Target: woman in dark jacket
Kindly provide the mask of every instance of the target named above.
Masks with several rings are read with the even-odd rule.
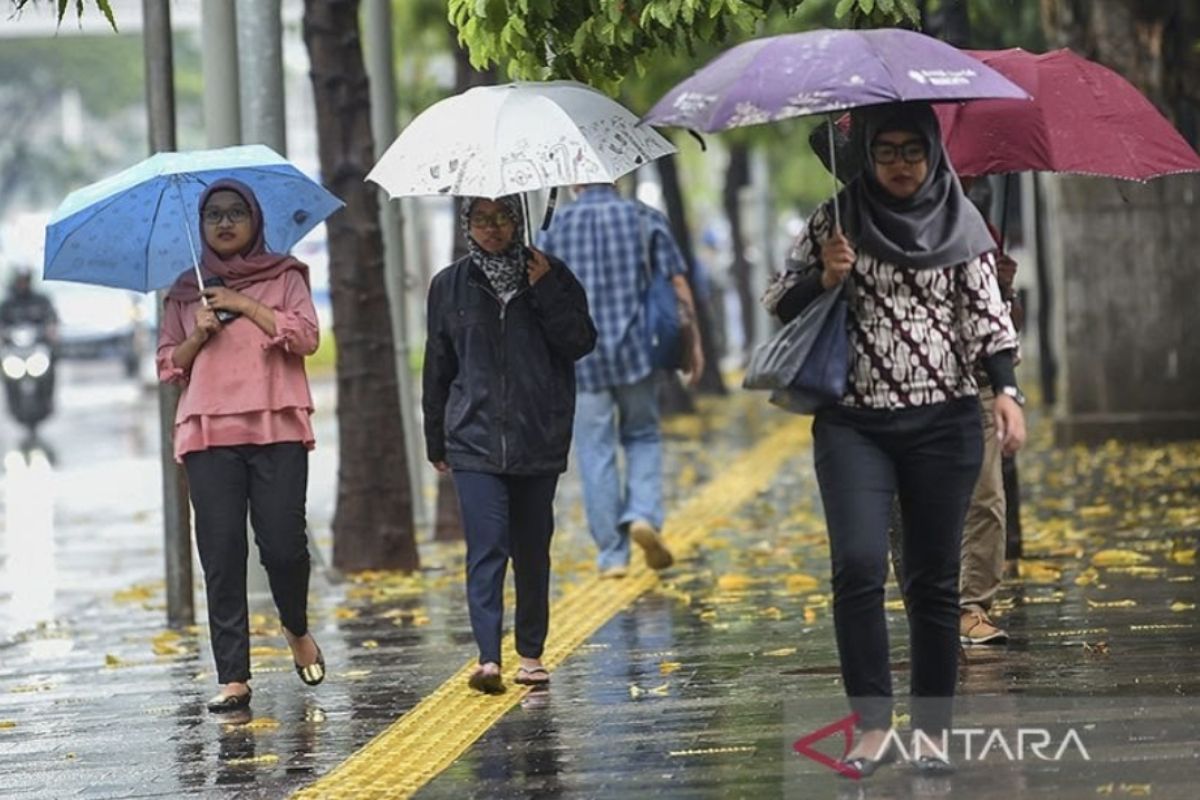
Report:
[[[1000,293],[990,252],[995,247],[980,213],[967,201],[943,151],[936,117],[927,103],[875,107],[862,112],[864,168],[837,197],[846,232],[836,229],[830,204],[815,211],[792,253],[792,263],[763,299],[769,309],[788,321],[824,291],[849,285],[851,359],[847,392],[838,404],[818,411],[813,426],[815,460],[830,540],[835,628],[844,685],[862,733],[844,765],[850,774],[868,775],[893,755],[885,748],[892,719],[892,692],[884,602],[890,508],[897,495],[903,515],[903,588],[909,616],[913,729],[935,745],[913,752],[915,769],[929,774],[952,769],[940,744],[949,726],[957,674],[959,554],[964,518],[982,459],[981,415],[972,365],[982,362],[996,391],[995,420],[1003,450],[1013,452],[1024,440],[1024,421],[1012,362],[1017,339]]]
[[[452,472],[460,502],[467,543],[467,588],[471,625],[480,651],[479,666],[470,678],[471,688],[490,693],[505,691],[500,672],[503,586],[508,559],[512,559],[516,585],[515,637],[520,663],[514,682],[542,686],[550,681],[541,660],[548,624],[549,548],[554,525],[553,504],[558,477],[567,467],[575,403],[574,362],[593,350],[596,334],[582,286],[563,263],[521,244],[523,216],[519,197],[507,196],[495,201],[473,197],[462,204],[462,223],[470,253],[438,274],[432,282],[428,302],[423,401],[428,458],[439,472]]]

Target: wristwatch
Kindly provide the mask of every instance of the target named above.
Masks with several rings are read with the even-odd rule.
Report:
[[[1026,403],[1026,398],[1022,391],[1016,385],[1003,386],[999,388],[997,393],[1011,397],[1020,407],[1024,407]]]

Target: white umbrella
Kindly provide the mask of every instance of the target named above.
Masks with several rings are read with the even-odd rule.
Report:
[[[382,186],[392,197],[434,195],[473,196],[488,198],[576,184],[611,182],[653,160],[676,151],[674,145],[647,125],[640,125],[637,116],[601,92],[575,81],[523,82],[474,88],[436,103],[416,117],[385,152],[366,178]]]

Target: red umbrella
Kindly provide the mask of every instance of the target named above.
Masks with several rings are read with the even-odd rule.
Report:
[[[952,165],[961,176],[977,176],[1033,170],[1092,175],[1143,181],[1171,174],[1200,171],[1200,157],[1174,127],[1137,89],[1117,73],[1064,49],[1040,55],[1017,48],[995,51],[966,51],[1026,90],[1034,100],[985,100],[935,105]]]

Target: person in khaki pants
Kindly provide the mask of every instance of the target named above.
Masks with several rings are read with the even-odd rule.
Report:
[[[984,453],[980,474],[969,505],[962,540],[960,579],[960,640],[963,644],[996,645],[1006,643],[1009,635],[988,616],[1004,574],[1006,538],[1006,499],[1003,476],[1003,453],[997,437],[994,416],[995,393],[982,370],[976,370],[976,378],[979,383],[984,435]],[[995,254],[998,280],[1002,297],[1008,305],[1014,327],[1020,332],[1023,321],[1023,312],[1014,293],[1014,282],[1018,264],[1010,257],[998,249]],[[965,182],[968,196],[986,217],[991,202],[990,189],[986,181]],[[992,228],[993,237],[1000,243],[999,232]],[[1023,404],[1025,398],[1017,397],[1018,402]]]

